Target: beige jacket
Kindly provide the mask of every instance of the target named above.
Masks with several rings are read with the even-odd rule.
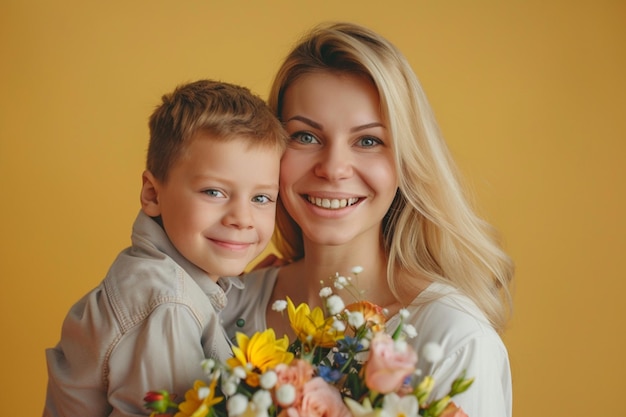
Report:
[[[133,225],[132,246],[119,254],[102,283],[76,303],[69,312],[64,321],[60,341],[57,346],[46,351],[49,378],[46,402],[43,416],[92,417],[150,415],[143,407],[143,399],[147,391],[165,389],[177,394],[180,401],[196,379],[204,377],[200,363],[206,356],[223,360],[231,356],[231,348],[216,314],[227,304],[224,291],[203,272],[181,256],[172,245],[161,227],[141,211]],[[220,285],[231,286],[231,279],[222,279]]]

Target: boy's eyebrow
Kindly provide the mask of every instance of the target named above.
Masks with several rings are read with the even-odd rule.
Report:
[[[193,176],[193,180],[199,181],[203,181],[208,180],[218,182],[216,183],[232,184],[230,178],[226,177],[217,177],[211,174],[197,174]],[[254,188],[267,189],[278,189],[279,185],[278,181],[270,183],[264,184],[254,184]]]
[[[319,130],[323,130],[323,125],[320,124],[304,116],[297,115],[290,118],[284,122],[285,124],[291,121],[297,120],[309,125],[314,128]],[[386,128],[383,124],[379,122],[373,122],[351,128],[350,132],[354,133],[359,131],[377,127]]]
[[[270,184],[256,184],[256,188],[263,189],[273,189],[271,190],[277,189],[275,190],[279,189],[279,184],[277,183],[272,183]]]

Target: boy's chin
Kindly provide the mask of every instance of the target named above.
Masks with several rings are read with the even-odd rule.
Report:
[[[231,265],[222,265],[218,268],[216,268],[208,274],[212,279],[216,281],[219,277],[233,277],[241,275],[245,272],[247,267],[252,260],[244,262],[228,262],[233,264]]]

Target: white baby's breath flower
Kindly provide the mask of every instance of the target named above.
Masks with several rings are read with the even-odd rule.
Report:
[[[422,357],[427,361],[433,363],[437,362],[441,360],[443,356],[443,351],[442,347],[438,344],[433,342],[429,342],[424,345],[422,352]]]
[[[320,290],[319,295],[320,297],[325,298],[331,295],[332,294],[332,290],[330,287],[326,286],[327,287],[324,287]]]
[[[261,375],[260,379],[260,383],[261,387],[267,390],[272,389],[275,385],[278,379],[277,374],[273,371],[269,370]]]
[[[248,406],[248,400],[246,396],[242,394],[235,394],[228,399],[227,403],[227,407],[228,415],[231,416],[236,417],[242,414],[247,410]]]
[[[206,398],[207,398],[211,391],[210,388],[205,386],[206,387],[200,387],[197,391],[198,399],[202,400]]]
[[[227,379],[222,382],[221,386],[222,390],[225,395],[230,396],[234,395],[237,391],[238,384],[232,379]]]
[[[257,407],[252,402],[251,406],[252,405],[251,409],[252,409],[250,416],[257,417],[270,417],[269,413],[269,409],[261,409]],[[248,415],[243,416],[248,417]]]
[[[351,273],[357,275],[363,271],[364,269],[363,267],[359,266],[355,266],[351,269]]]
[[[276,391],[276,397],[279,404],[284,407],[290,406],[295,401],[296,397],[296,390],[294,386],[290,384],[284,384],[279,387]]]
[[[338,314],[344,310],[345,306],[342,299],[337,295],[332,295],[326,299],[326,306],[330,315],[333,315]]]
[[[240,379],[245,379],[247,375],[247,373],[243,366],[238,366],[233,369],[232,370],[232,375],[237,378]]]
[[[340,332],[343,332],[345,329],[345,323],[341,320],[335,318],[333,321],[332,326],[332,328]]]
[[[355,360],[359,363],[366,363],[369,358],[369,353],[371,353],[367,350],[365,351],[361,351],[357,352],[354,356]]]
[[[202,368],[204,372],[208,375],[212,372],[215,367],[216,363],[217,362],[213,359],[204,359],[201,363]]]
[[[336,276],[333,284],[335,288],[339,289],[343,289],[345,287],[349,284],[348,280],[343,276]]]
[[[287,306],[287,302],[284,300],[276,300],[272,305],[272,310],[277,312],[281,312],[285,310]]]
[[[366,337],[362,338],[359,342],[363,348],[365,350],[369,349],[371,337],[370,335],[370,338]]]
[[[348,323],[352,326],[356,328],[358,328],[362,326],[365,322],[365,320],[362,312],[358,311],[353,311],[355,312],[349,312],[348,315]]]
[[[402,319],[406,319],[408,318],[410,313],[409,312],[407,309],[403,308],[401,310],[400,308],[399,314]]]
[[[262,389],[255,392],[252,397],[252,400],[259,409],[263,409],[267,410],[272,404],[272,400],[270,392],[266,390]]]
[[[417,335],[417,331],[413,325],[409,324],[404,324],[403,326],[403,330],[407,337],[412,338],[416,337]]]

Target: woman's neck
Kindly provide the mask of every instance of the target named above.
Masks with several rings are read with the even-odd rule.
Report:
[[[387,284],[387,257],[380,243],[371,240],[364,242],[353,241],[347,245],[329,246],[313,244],[305,241],[305,250],[306,256],[302,259],[285,268],[279,276],[279,281],[282,291],[288,295],[296,302],[307,302],[311,307],[322,304],[318,294],[322,286],[333,286],[330,278],[336,274],[347,277],[351,277],[356,290],[362,293],[360,299],[367,300],[382,306],[393,304],[395,299]],[[348,291],[335,291],[340,294],[347,304],[356,300]],[[362,271],[355,277],[351,271],[356,266],[362,267]]]
[[[387,268],[387,255],[379,242],[370,240],[365,243],[354,241],[347,245],[331,246],[317,245],[310,242],[305,243],[306,256],[302,259],[280,268],[278,275],[266,313],[268,326],[274,328],[279,336],[286,334],[293,340],[293,332],[284,316],[271,310],[271,306],[274,301],[289,297],[296,306],[306,302],[310,308],[322,307],[322,299],[319,294],[321,287],[330,286],[334,292],[340,295],[346,304],[359,300],[366,300],[387,309],[390,318],[403,307],[409,304],[427,284],[425,280],[412,276],[406,271],[400,272],[400,276],[396,277],[400,282],[410,283],[405,292],[402,288],[401,300],[397,300],[388,285]],[[337,274],[347,277],[351,277],[356,291],[361,293],[354,298],[355,291],[339,290],[333,287],[331,277]],[[351,271],[354,266],[362,267],[362,271],[355,278]]]

